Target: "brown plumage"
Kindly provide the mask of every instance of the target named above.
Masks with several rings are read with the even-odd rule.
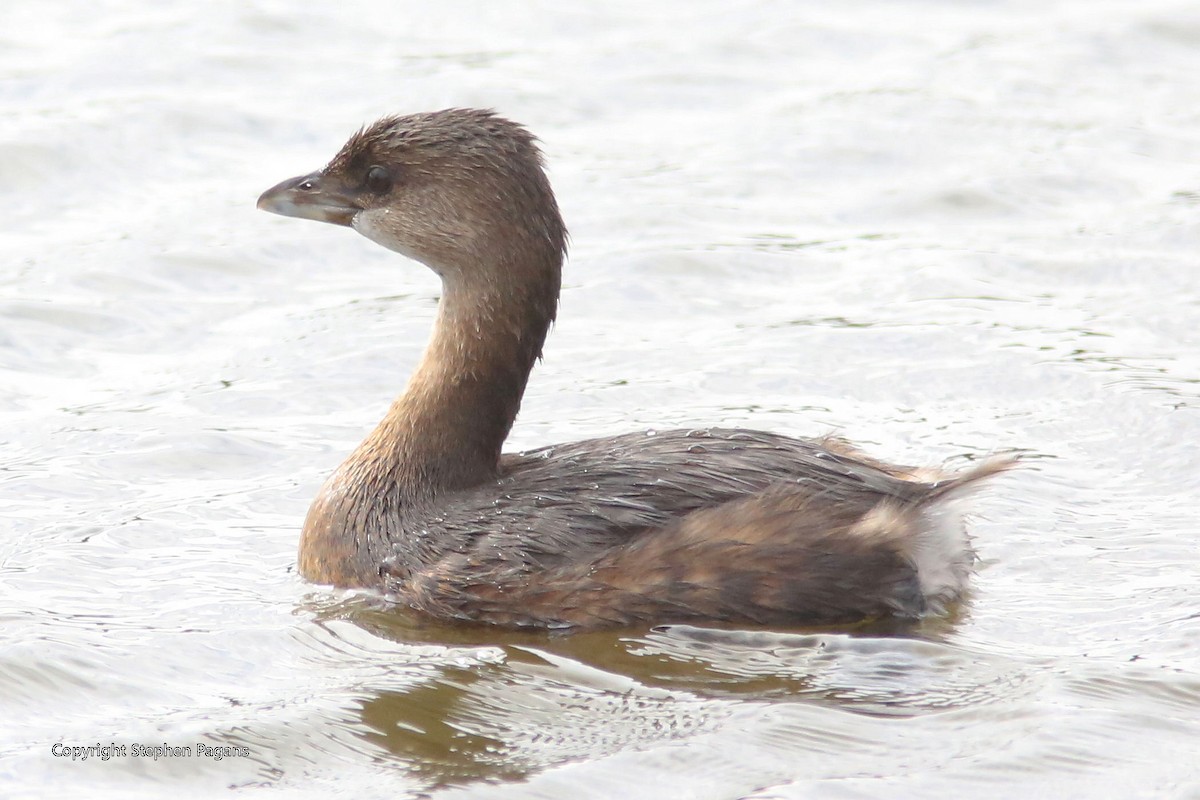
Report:
[[[770,624],[844,622],[889,615],[911,617],[940,611],[963,593],[973,556],[961,523],[945,505],[965,488],[1011,463],[998,459],[957,476],[930,475],[868,459],[838,439],[802,440],[758,431],[719,429],[633,434],[582,441],[503,457],[500,452],[556,310],[566,234],[533,137],[523,128],[488,111],[455,109],[381,120],[353,136],[325,169],[276,185],[259,199],[260,209],[349,226],[375,241],[430,266],[442,279],[444,291],[433,335],[418,370],[380,424],[328,480],[314,501],[301,535],[300,572],[312,581],[383,589],[416,610],[444,619],[555,628],[715,620]]]

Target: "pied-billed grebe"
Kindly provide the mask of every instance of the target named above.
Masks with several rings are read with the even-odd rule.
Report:
[[[442,278],[443,294],[431,340],[414,376],[378,426],[323,485],[305,520],[299,551],[300,572],[309,580],[345,587],[378,587],[420,612],[442,618],[504,625],[560,628],[715,620],[755,623],[834,623],[883,616],[915,617],[940,611],[961,596],[974,558],[960,519],[943,507],[959,490],[1007,466],[1007,460],[989,461],[963,474],[930,476],[866,458],[837,439],[805,440],[743,429],[674,430],[600,438],[507,455],[500,454],[556,310],[567,235],[533,135],[489,110],[452,109],[383,119],[353,135],[325,169],[280,183],[263,194],[257,206],[275,213],[349,226],[377,243],[427,265]]]

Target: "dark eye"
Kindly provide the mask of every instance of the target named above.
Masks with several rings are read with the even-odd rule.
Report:
[[[378,166],[372,166],[367,170],[365,178],[365,184],[367,188],[373,192],[381,194],[389,191],[392,186],[392,180],[390,174],[384,167]]]

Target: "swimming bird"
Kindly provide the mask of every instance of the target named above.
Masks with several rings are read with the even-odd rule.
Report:
[[[490,110],[452,109],[382,119],[356,132],[323,169],[279,183],[261,196],[257,207],[274,213],[351,227],[370,240],[429,267],[442,279],[442,293],[431,340],[407,386],[378,425],[323,484],[308,513],[300,539],[299,571],[309,581],[343,587],[372,587],[419,612],[438,618],[513,627],[577,629],[644,624],[720,621],[760,625],[844,623],[879,617],[916,617],[941,612],[963,596],[975,555],[953,501],[975,483],[1007,467],[1011,461],[993,458],[957,475],[886,465],[836,438],[801,439],[757,430],[718,428],[629,433],[501,454],[531,373],[556,314],[568,237],[533,134]]]

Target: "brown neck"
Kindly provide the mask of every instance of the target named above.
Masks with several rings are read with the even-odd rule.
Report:
[[[383,420],[357,450],[354,456],[368,458],[387,471],[403,498],[417,499],[477,485],[497,477],[501,447],[515,420],[530,371],[540,353],[557,306],[561,253],[554,253],[551,258],[526,260],[519,268],[503,271],[504,285],[451,271],[443,277],[443,295],[431,340],[420,364],[402,395],[394,402]]]

